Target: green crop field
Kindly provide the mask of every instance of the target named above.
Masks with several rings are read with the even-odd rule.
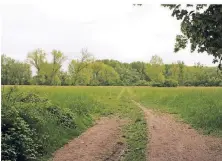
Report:
[[[128,149],[125,155],[125,160],[136,160],[141,161],[145,160],[145,150],[147,142],[147,131],[143,113],[140,108],[133,104],[132,99],[144,105],[145,107],[175,114],[186,122],[190,124],[195,128],[203,131],[208,134],[212,134],[221,136],[222,132],[222,88],[186,88],[182,87],[178,88],[131,87],[76,87],[34,86],[20,86],[16,89],[10,89],[11,87],[7,86],[2,89],[2,131],[5,132],[2,138],[2,154],[7,161],[7,157],[13,158],[19,158],[21,160],[45,160],[49,159],[54,151],[61,147],[71,139],[79,135],[88,128],[92,126],[95,120],[102,116],[111,116],[115,115],[129,120],[129,124],[124,126],[124,132],[126,144]],[[11,140],[16,140],[15,145],[11,146]],[[20,146],[22,150],[16,149],[16,146]]]

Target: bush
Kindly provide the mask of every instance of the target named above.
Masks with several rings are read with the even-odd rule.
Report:
[[[27,160],[37,160],[39,151],[42,148],[37,136],[36,135],[36,129],[32,128],[31,127],[31,126],[35,120],[29,124],[29,123],[25,121],[25,119],[21,117],[27,115],[23,114],[21,109],[19,109],[22,105],[24,103],[28,102],[28,101],[27,97],[23,99],[22,100],[22,95],[21,93],[17,93],[16,89],[12,88],[12,89],[2,96],[2,160],[14,160],[18,161]],[[31,102],[33,103],[29,103],[29,104],[30,109],[34,105],[34,101]],[[29,100],[32,100],[32,96],[31,99]],[[26,112],[28,111],[23,111]]]
[[[136,82],[135,85],[136,86],[149,86],[150,84],[150,83],[144,80],[140,80]]]
[[[184,86],[192,86],[192,83],[190,81],[186,81],[185,83],[184,81]]]
[[[152,82],[151,85],[153,87],[164,87],[164,84],[162,83],[156,82]]]
[[[47,99],[39,96],[39,95],[32,92],[26,93],[18,91],[16,88],[12,88],[6,92],[2,94],[2,160],[4,161],[8,160],[17,161],[33,161],[44,160],[44,158],[50,155],[55,150],[60,147],[70,139],[74,136],[78,135],[86,128],[85,124],[88,126],[92,124],[92,119],[89,114],[90,110],[86,107],[88,107],[85,102],[76,100],[75,102],[70,103],[71,108],[62,108],[53,104]],[[94,106],[94,103],[91,103],[90,107]]]
[[[178,82],[176,80],[170,79],[166,79],[164,83],[164,86],[167,87],[177,87],[178,86]]]

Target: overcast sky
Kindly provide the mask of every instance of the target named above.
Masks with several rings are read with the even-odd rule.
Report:
[[[87,48],[97,59],[116,59],[124,62],[141,61],[148,62],[152,55],[156,54],[162,57],[165,63],[171,63],[181,59],[188,65],[193,65],[196,61],[206,65],[212,66],[212,57],[205,54],[190,53],[188,49],[175,54],[173,51],[176,34],[180,34],[180,27],[179,22],[170,16],[170,11],[156,4],[145,5],[141,7],[133,7],[132,4],[119,4],[103,2],[105,3],[95,3],[90,4],[80,2],[71,4],[59,2],[53,3],[5,5],[1,5],[0,9],[1,17],[1,30],[2,34],[1,43],[1,51],[7,55],[16,59],[25,60],[27,53],[37,48],[41,48],[48,52],[54,49],[60,49],[69,59],[78,58],[81,48]]]

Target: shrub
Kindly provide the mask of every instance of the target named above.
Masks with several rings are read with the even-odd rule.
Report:
[[[2,94],[2,160],[4,161],[8,160],[21,161],[31,161],[44,160],[43,157],[48,156],[58,148],[68,141],[72,137],[78,135],[85,128],[82,126],[82,122],[88,125],[92,124],[92,120],[86,105],[81,101],[77,101],[70,103],[70,107],[71,106],[76,108],[62,108],[51,103],[48,99],[41,97],[37,94],[32,92],[27,93],[18,91],[16,88],[12,88]],[[93,102],[90,106],[94,106]],[[82,117],[83,115],[88,117]]]
[[[151,85],[153,87],[164,87],[164,84],[162,83],[156,82],[152,82]]]
[[[140,80],[136,82],[135,85],[136,86],[149,86],[150,84],[150,83],[144,80]]]
[[[21,116],[21,112],[19,108],[21,102],[18,101],[18,99],[21,94],[19,93],[15,94],[15,89],[10,89],[10,91],[5,94],[3,94],[2,99],[2,160],[14,160],[18,161],[23,160],[37,160],[38,156],[38,150],[41,148],[35,133],[36,131],[33,127],[33,130],[29,125]],[[32,106],[32,104],[29,105]]]
[[[178,86],[178,82],[176,80],[170,79],[166,79],[164,83],[164,86],[167,87],[177,87]]]

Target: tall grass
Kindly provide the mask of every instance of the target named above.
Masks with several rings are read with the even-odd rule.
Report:
[[[75,94],[71,96],[59,94],[60,91],[55,92],[50,88],[44,88],[46,91],[41,88],[36,89],[35,93],[31,87],[21,88],[17,89],[7,89],[2,96],[2,146],[2,160],[23,160],[21,161],[29,160],[44,160],[50,157],[53,152],[71,139],[80,134],[93,124],[93,119],[92,114],[97,113],[97,109],[102,109],[103,105],[87,95]],[[50,95],[50,100],[46,96]]]
[[[222,135],[222,88],[218,88],[214,87],[210,88],[200,88],[194,87],[186,88],[183,87],[179,88],[131,88],[131,92],[134,93],[136,99],[149,108],[152,108],[158,110],[162,110],[162,111],[176,114],[182,118],[186,122],[190,124],[197,129],[201,130],[206,134],[217,134]]]

